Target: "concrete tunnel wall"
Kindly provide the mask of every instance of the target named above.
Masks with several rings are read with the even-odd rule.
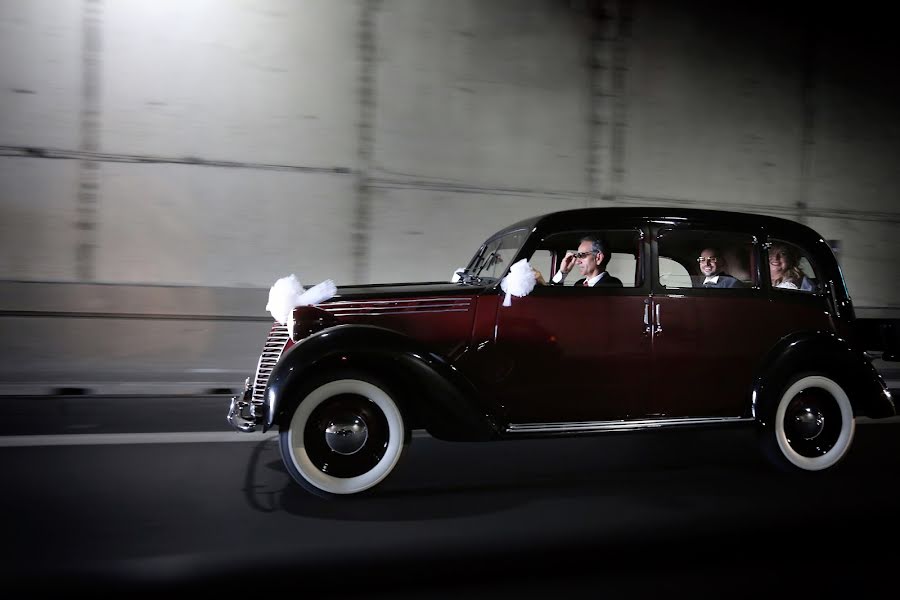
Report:
[[[487,235],[513,220],[555,210],[588,206],[652,205],[717,208],[777,215],[805,222],[839,245],[839,257],[857,307],[900,309],[900,278],[896,277],[899,91],[889,74],[897,43],[881,37],[876,13],[827,13],[762,4],[742,8],[714,3],[614,2],[530,0],[409,0],[208,2],[5,0],[0,7],[0,339],[4,339],[0,377],[10,391],[106,383],[130,390],[190,390],[238,383],[252,370],[267,328],[266,295],[275,279],[294,272],[307,285],[330,277],[340,284],[447,279]]]

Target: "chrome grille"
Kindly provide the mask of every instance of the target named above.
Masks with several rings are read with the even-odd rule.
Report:
[[[254,380],[252,398],[253,402],[263,403],[264,399],[264,394],[270,376],[274,367],[283,352],[289,336],[286,326],[275,322],[271,329],[259,360]]]

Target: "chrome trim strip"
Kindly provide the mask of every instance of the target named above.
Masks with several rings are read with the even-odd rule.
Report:
[[[452,308],[460,310],[464,310],[468,308],[468,304],[464,305],[458,304],[408,304],[410,305],[388,306],[371,306],[367,305],[355,306],[333,307],[323,306],[322,309],[329,312],[340,311],[384,310],[400,310],[407,311],[426,308]]]
[[[668,418],[635,420],[572,422],[549,423],[511,424],[506,428],[506,433],[555,433],[578,432],[625,431],[641,429],[651,429],[665,427],[710,424],[720,424],[746,422],[754,421],[753,417],[690,417],[688,418]]]
[[[357,316],[377,316],[407,314],[421,314],[436,313],[459,312],[468,312],[469,309],[456,309],[434,310],[419,310],[411,309],[389,310],[386,309],[381,312],[351,313],[335,312],[330,314],[336,317]]]
[[[467,297],[459,298],[432,297],[434,298],[419,298],[407,299],[401,298],[389,300],[349,300],[328,302],[316,305],[321,308],[338,305],[345,305],[349,304],[356,305],[389,304],[405,303],[412,304],[424,302],[462,303],[471,303],[472,299]]]

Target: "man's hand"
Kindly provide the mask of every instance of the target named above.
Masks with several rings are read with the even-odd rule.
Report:
[[[576,260],[572,252],[568,252],[561,262],[560,269],[564,274],[568,274],[573,267]]]

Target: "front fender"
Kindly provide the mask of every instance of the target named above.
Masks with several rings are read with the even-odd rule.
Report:
[[[835,380],[848,392],[855,414],[875,418],[891,417],[896,415],[896,407],[883,379],[864,352],[855,349],[844,339],[830,332],[817,331],[792,334],[780,340],[770,352],[757,374],[752,395],[752,411],[757,420],[764,424],[773,402],[777,402],[785,383],[794,375],[805,372],[820,372]]]
[[[392,389],[399,391],[401,408],[414,426],[424,426],[435,438],[465,441],[496,439],[498,429],[492,416],[486,411],[475,388],[449,361],[425,348],[421,343],[405,335],[389,329],[370,325],[345,324],[324,329],[294,344],[280,359],[273,369],[265,393],[266,409],[263,430],[282,424],[301,399],[302,387],[312,377],[333,368],[354,368],[369,372],[390,382]]]

